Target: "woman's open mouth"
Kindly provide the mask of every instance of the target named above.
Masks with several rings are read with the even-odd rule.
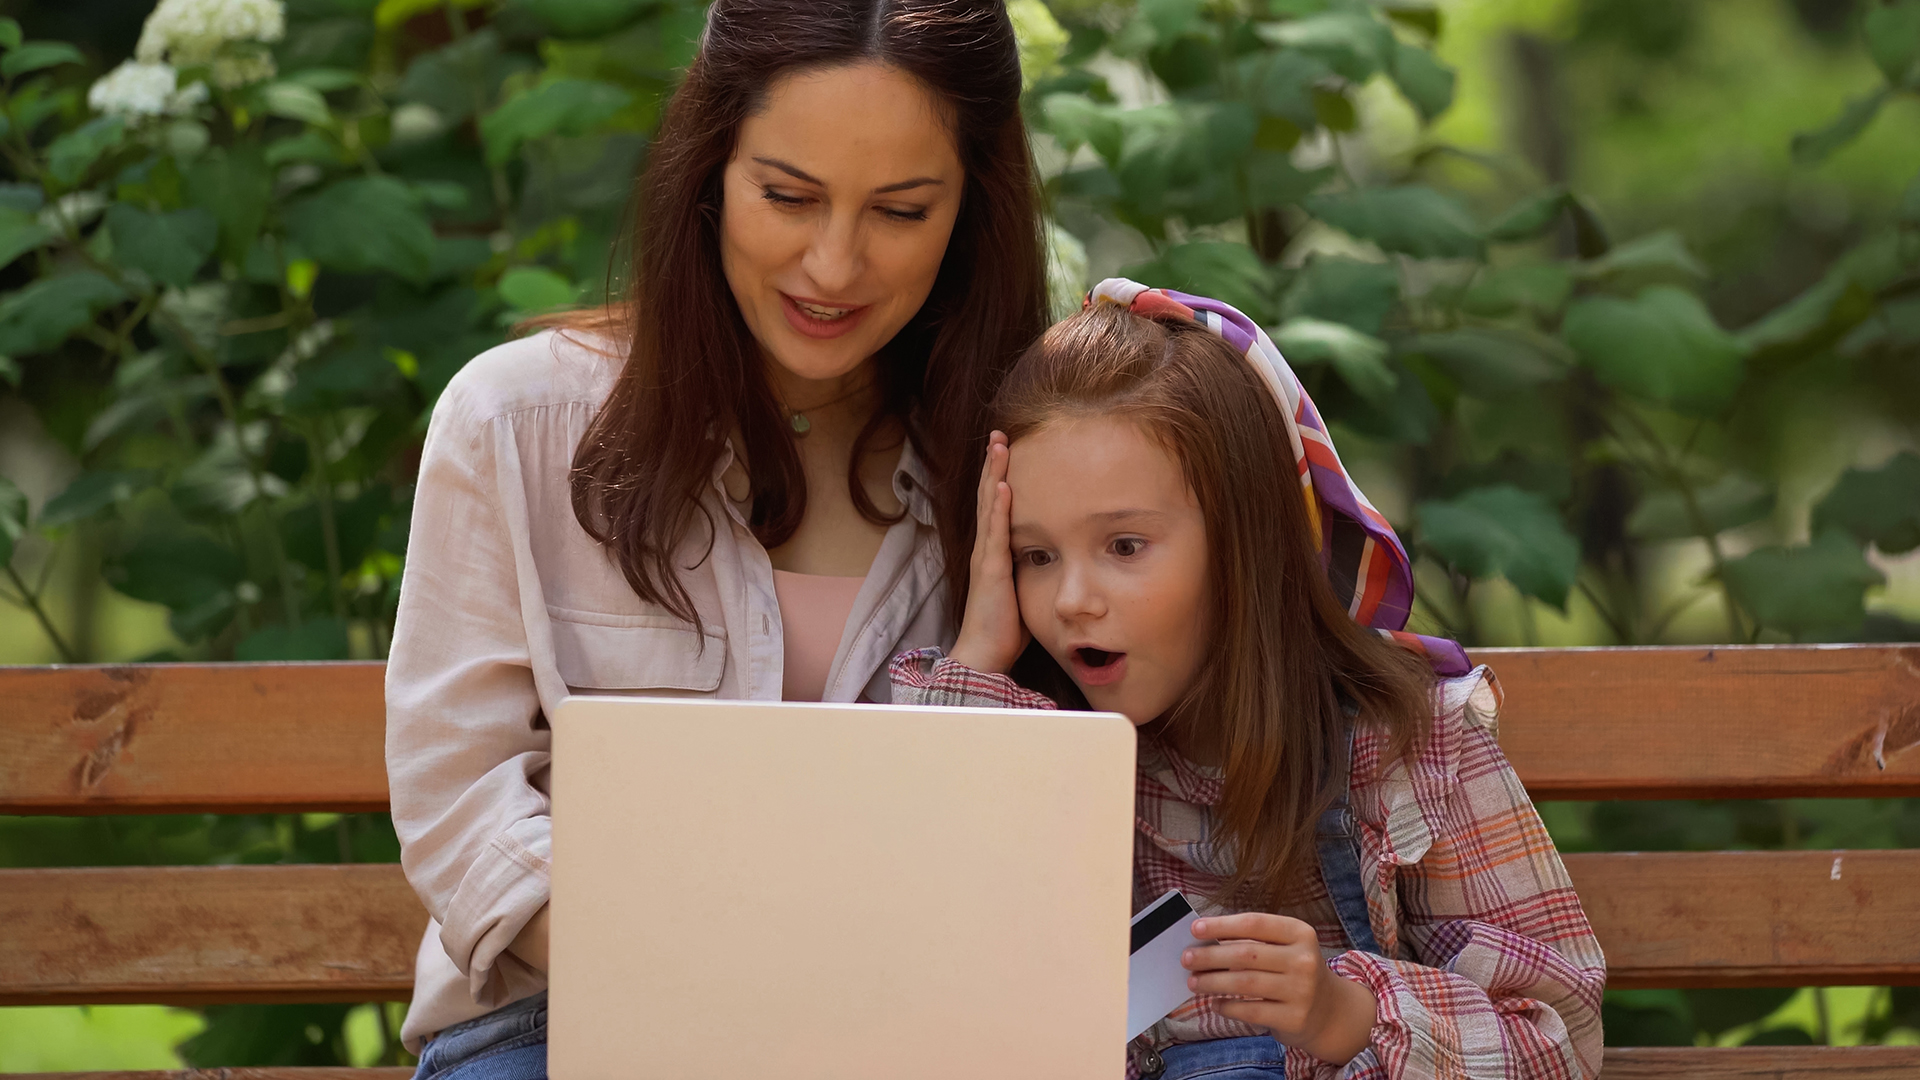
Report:
[[[1125,672],[1127,653],[1081,646],[1070,651],[1071,673],[1077,683],[1083,686],[1098,686],[1109,685],[1120,680]]]
[[[804,336],[821,339],[838,337],[850,331],[859,324],[870,309],[870,305],[852,307],[829,304],[818,300],[797,298],[781,293],[783,311],[790,326]]]

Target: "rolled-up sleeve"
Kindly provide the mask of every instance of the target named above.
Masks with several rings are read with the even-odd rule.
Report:
[[[524,528],[527,510],[511,426],[475,407],[455,380],[436,407],[423,452],[394,638],[386,676],[387,727],[386,752],[393,815],[406,876],[440,927],[439,940],[452,964],[467,977],[476,1004],[501,1005],[534,973],[505,949],[550,895],[549,741],[530,653],[525,610],[542,603]]]

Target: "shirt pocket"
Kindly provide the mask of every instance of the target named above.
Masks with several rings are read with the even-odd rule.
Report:
[[[708,694],[718,689],[725,671],[727,649],[724,630],[718,627],[696,627],[668,614],[619,615],[573,610],[548,605],[557,672],[569,688],[599,690],[677,690]]]

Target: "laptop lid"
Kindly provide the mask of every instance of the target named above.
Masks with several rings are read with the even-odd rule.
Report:
[[[551,717],[554,732],[549,1074],[558,1080],[645,1076],[703,1078],[1019,1077],[1110,1080],[1124,1071],[1136,736],[1118,714],[569,697]]]

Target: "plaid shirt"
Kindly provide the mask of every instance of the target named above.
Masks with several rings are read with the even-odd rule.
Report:
[[[1385,737],[1364,727],[1354,737],[1352,808],[1357,828],[1371,924],[1384,956],[1351,950],[1319,873],[1281,912],[1314,925],[1332,970],[1373,990],[1379,1009],[1369,1048],[1339,1068],[1289,1046],[1285,1069],[1289,1080],[1396,1080],[1513,1077],[1579,1080],[1600,1074],[1605,960],[1549,836],[1495,739],[1500,691],[1490,669],[1438,683],[1435,723],[1416,756],[1381,768]],[[1211,845],[1212,811],[1223,786],[1217,773],[1187,763],[1143,731],[1137,777],[1134,910],[1173,887],[1185,891],[1207,915],[1229,911],[1214,894],[1232,869],[1231,854]],[[897,656],[890,669],[895,704],[1053,708],[1057,704],[1000,676],[976,672],[942,656],[937,648]],[[1263,1029],[1220,1016],[1211,997],[1191,1000],[1147,1034],[1155,1046],[1266,1033]]]

